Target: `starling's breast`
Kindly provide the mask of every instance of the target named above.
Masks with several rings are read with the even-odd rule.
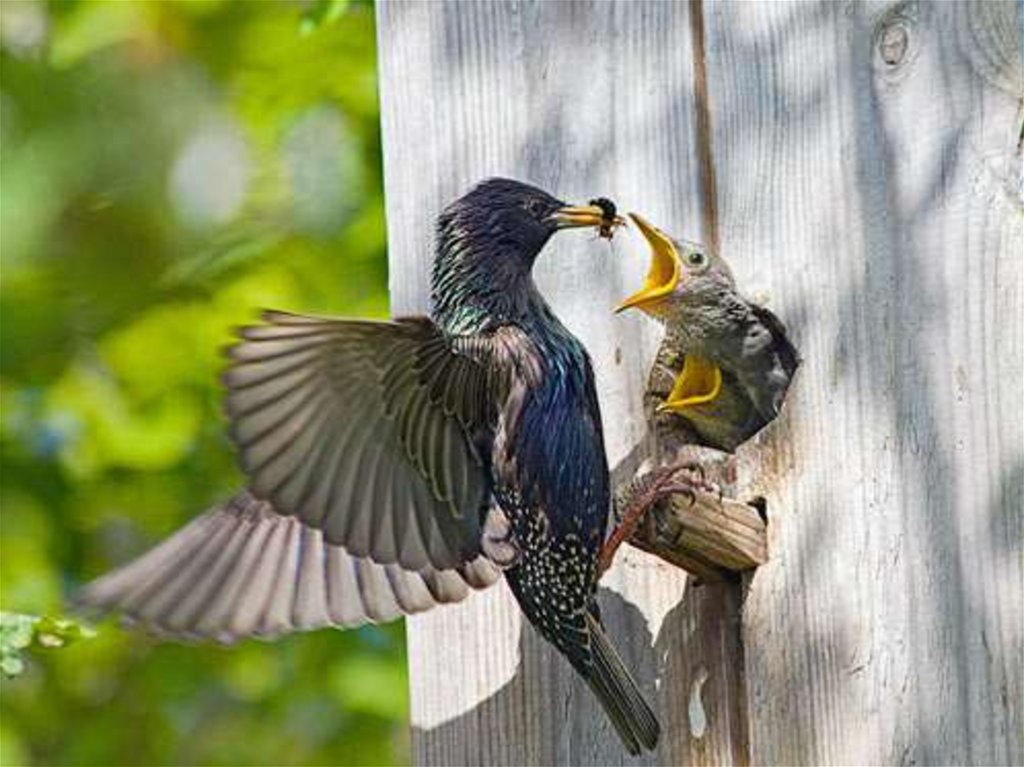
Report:
[[[609,504],[609,482],[600,417],[590,362],[581,344],[566,332],[564,336],[556,333],[532,334],[540,360],[541,376],[535,381],[514,380],[499,425],[492,459],[496,497],[512,518],[522,515],[543,516],[547,532],[556,538],[571,534],[579,537],[586,546],[598,547],[603,539]],[[525,524],[524,535],[533,528]]]
[[[520,557],[516,565],[506,571],[506,578],[525,613],[542,634],[575,662],[582,662],[580,641],[596,584],[595,560],[604,538],[609,508],[609,480],[592,371],[587,355],[577,340],[548,335],[537,341],[538,353],[543,357],[542,374],[531,386],[522,381],[514,382],[512,395],[500,420],[492,463],[495,497],[508,518]]]
[[[532,624],[574,662],[582,661],[580,638],[585,634],[587,613],[591,605],[595,588],[595,557],[579,538],[571,534],[559,539],[550,538],[536,539],[521,547],[522,553],[518,564],[506,571],[506,578],[517,600]]]

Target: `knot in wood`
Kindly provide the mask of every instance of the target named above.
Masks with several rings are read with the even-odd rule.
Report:
[[[898,67],[906,56],[906,52],[910,42],[910,34],[906,27],[905,19],[897,16],[888,19],[878,34],[879,48],[879,54],[889,67]]]
[[[898,19],[893,19],[883,27],[878,37],[878,50],[881,58],[888,66],[898,66],[904,59],[909,45],[909,33],[904,23]]]

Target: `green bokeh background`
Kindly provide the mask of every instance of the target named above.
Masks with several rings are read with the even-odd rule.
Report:
[[[34,2],[0,2],[0,255],[0,367],[2,479],[0,486],[0,606],[6,610],[58,616],[74,587],[138,553],[241,484],[223,428],[217,379],[232,326],[252,321],[259,307],[383,317],[388,308],[372,5],[355,2]],[[31,651],[24,674],[2,683],[1,765],[178,765],[389,764],[407,761],[407,687],[402,626],[294,636],[275,643],[247,642],[233,648],[164,644],[104,623],[96,637],[59,650]]]

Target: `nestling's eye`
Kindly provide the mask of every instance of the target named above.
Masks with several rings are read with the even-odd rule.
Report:
[[[694,268],[703,268],[707,263],[707,258],[704,253],[697,251],[688,253],[687,260],[688,265]]]

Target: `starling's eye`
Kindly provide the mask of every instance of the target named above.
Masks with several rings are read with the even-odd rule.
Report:
[[[696,269],[703,268],[707,263],[707,258],[704,253],[697,251],[692,251],[687,256],[687,261],[688,265]]]
[[[526,201],[526,209],[534,216],[538,217],[544,212],[544,204],[542,200],[534,198]]]

